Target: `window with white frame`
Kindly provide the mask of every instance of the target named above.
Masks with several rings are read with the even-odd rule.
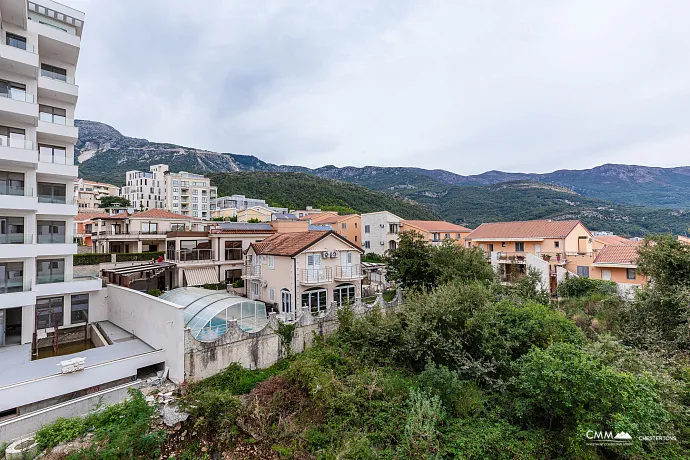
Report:
[[[269,300],[271,301],[275,301],[275,295],[274,288],[270,287],[272,288],[269,288]]]
[[[275,258],[273,255],[269,255],[268,258],[268,268],[273,269],[275,268]]]
[[[333,300],[340,306],[351,304],[355,302],[356,289],[354,285],[350,284],[342,284],[335,287],[333,293]]]

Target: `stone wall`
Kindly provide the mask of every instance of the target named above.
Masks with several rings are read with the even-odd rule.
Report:
[[[195,339],[187,328],[185,333],[184,368],[186,381],[190,382],[202,380],[220,372],[232,363],[238,363],[248,369],[261,369],[269,367],[285,356],[286,351],[282,345],[280,336],[277,332],[279,325],[279,321],[275,313],[270,313],[267,326],[256,332],[246,332],[239,327],[236,320],[231,322],[226,333],[214,342],[202,342]],[[338,329],[337,307],[332,304],[326,311],[316,317],[307,308],[303,308],[297,319],[289,324],[295,324],[291,345],[292,351],[298,353],[311,346],[315,335],[324,336]],[[391,302],[386,302],[380,294],[373,304],[366,304],[358,300],[352,307],[356,314],[366,314],[376,307],[385,310],[395,309],[401,302],[402,297],[400,291]]]

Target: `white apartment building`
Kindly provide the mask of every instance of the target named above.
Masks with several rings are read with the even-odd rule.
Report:
[[[217,187],[210,185],[210,180],[202,175],[182,171],[177,173],[169,172],[169,165],[159,164],[150,167],[150,172],[130,171],[126,172],[126,185],[122,190],[122,196],[128,199],[135,210],[162,209],[188,216],[204,219],[210,219],[216,207]]]
[[[402,219],[394,214],[387,211],[376,212],[361,214],[362,238],[361,236],[362,246],[365,253],[371,252],[382,255],[388,250],[396,250],[399,239],[398,235],[401,230],[401,225]]]
[[[214,200],[215,208],[216,210],[231,209],[235,209],[238,211],[257,206],[268,208],[266,201],[262,199],[248,198],[244,195],[234,194],[234,195],[219,197]]]
[[[212,212],[216,209],[214,201],[217,199],[217,186],[210,186],[210,179],[198,174],[181,171],[177,173],[166,172],[164,176],[165,180],[164,192],[166,207],[167,210],[187,216],[200,218],[206,220],[211,218]]]
[[[79,212],[93,212],[101,210],[99,206],[101,197],[108,196],[119,196],[120,188],[115,185],[87,180],[80,177],[75,183],[74,188],[74,193],[75,199]]]

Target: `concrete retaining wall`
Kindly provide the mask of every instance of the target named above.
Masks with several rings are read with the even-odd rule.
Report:
[[[34,432],[44,425],[49,424],[61,417],[70,417],[86,415],[100,405],[106,406],[122,402],[127,396],[127,390],[132,387],[137,388],[143,382],[137,381],[88,395],[14,418],[0,422],[0,443],[8,442]]]

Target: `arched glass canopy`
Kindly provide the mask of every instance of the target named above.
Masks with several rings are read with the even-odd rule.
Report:
[[[160,298],[184,307],[184,316],[185,326],[190,329],[191,334],[198,340],[208,342],[215,341],[227,331],[229,321],[237,320],[238,326],[245,331],[252,332],[262,329],[268,322],[265,303],[259,301],[251,300],[244,297],[229,294],[223,291],[216,291],[193,287],[184,287],[165,292]]]

